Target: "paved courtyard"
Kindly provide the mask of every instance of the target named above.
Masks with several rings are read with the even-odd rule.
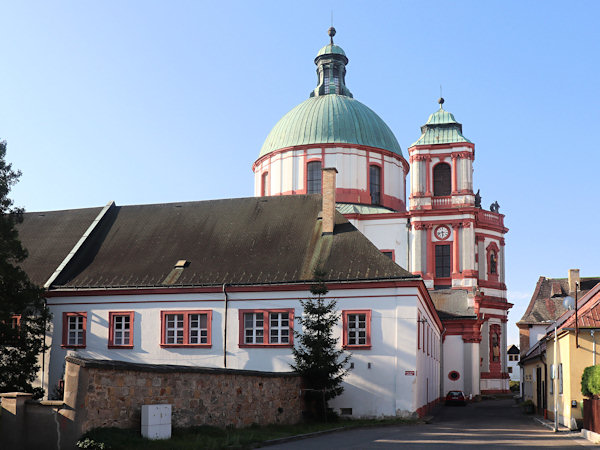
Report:
[[[434,420],[429,424],[370,428],[332,433],[313,438],[296,441],[269,447],[271,449],[361,449],[384,448],[433,449],[487,449],[493,448],[510,449],[574,448],[588,447],[597,448],[594,444],[580,437],[579,433],[565,432],[556,433],[533,420],[532,416],[523,414],[521,409],[511,400],[489,400],[478,403],[469,404],[465,407],[441,407],[436,410]]]

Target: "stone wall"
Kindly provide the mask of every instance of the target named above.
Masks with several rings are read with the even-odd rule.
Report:
[[[301,392],[301,378],[294,374],[183,366],[138,364],[115,361],[104,361],[85,359],[70,356],[66,358],[65,383],[65,404],[69,405],[73,414],[71,418],[82,433],[97,427],[139,428],[141,420],[141,406],[145,404],[172,404],[172,423],[174,427],[185,427],[203,425],[244,427],[252,424],[295,423],[301,420],[303,407]]]

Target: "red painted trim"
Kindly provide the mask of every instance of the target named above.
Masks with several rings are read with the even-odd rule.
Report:
[[[505,284],[498,281],[492,280],[479,279],[478,283],[480,288],[481,287],[500,290],[505,292],[507,288]]]
[[[239,339],[238,346],[241,348],[288,348],[293,347],[294,327],[294,308],[281,308],[279,309],[244,309],[238,310],[239,334]],[[289,343],[279,344],[270,344],[270,313],[288,313],[289,335],[288,333]],[[259,314],[263,314],[263,343],[249,344],[245,343],[245,327],[244,316],[246,313]]]
[[[212,310],[163,310],[161,313],[161,341],[160,346],[164,348],[210,348],[212,345]],[[190,343],[189,316],[193,314],[203,314],[207,315],[207,343],[192,344]],[[183,344],[169,343],[166,342],[166,315],[183,315]]]
[[[480,343],[482,338],[480,329],[482,321],[476,319],[460,319],[456,320],[444,320],[443,322],[446,329],[444,336],[444,341],[447,336],[457,335],[462,336],[464,342]]]
[[[279,154],[291,151],[296,151],[300,152],[315,148],[322,149],[324,154],[330,155],[331,153],[325,152],[325,149],[336,148],[340,148],[365,151],[369,153],[374,153],[397,160],[403,167],[405,173],[408,173],[410,169],[409,163],[404,159],[402,155],[395,153],[391,151],[379,148],[362,145],[339,143],[321,143],[316,144],[293,146],[279,149],[262,156],[255,161],[252,166],[253,172],[256,172],[256,167],[265,160]]]
[[[87,322],[87,312],[63,312],[63,324],[62,343],[61,347],[66,348],[86,348]],[[83,339],[83,345],[72,345],[68,344],[68,333],[69,331],[68,326],[68,322],[70,317],[82,317],[83,319],[82,327]]]
[[[418,154],[423,154],[418,152],[425,150],[435,150],[449,148],[465,147],[469,148],[474,151],[474,143],[451,143],[439,144],[419,145],[415,145],[408,148],[409,155],[410,153]],[[429,153],[430,157],[435,157],[444,156],[448,157],[452,155],[452,151],[447,153],[437,153],[433,154]]]
[[[121,311],[117,312],[109,312],[109,325],[108,344],[108,348],[121,349],[133,349],[133,345],[134,319],[134,311]],[[114,334],[115,318],[119,317],[129,317],[129,342],[126,344],[120,344],[118,345],[114,343]]]
[[[506,372],[501,373],[501,372],[494,373],[490,372],[483,372],[479,375],[481,379],[499,379],[497,380],[505,379],[509,379],[510,375]]]
[[[343,332],[343,338],[342,347],[346,349],[359,350],[367,350],[371,348],[371,310],[342,310]],[[348,315],[352,315],[355,314],[366,314],[366,344],[348,344]]]
[[[496,242],[492,241],[486,248],[486,262],[487,266],[486,269],[488,281],[498,283],[499,275],[499,256],[500,252]],[[496,269],[495,273],[491,273],[491,259],[493,254],[496,259]]]
[[[485,296],[480,302],[480,308],[487,308],[492,309],[507,310],[511,309],[514,305],[506,301],[506,299],[495,297],[491,297]]]
[[[98,296],[125,295],[146,295],[167,294],[216,293],[220,294],[222,291],[222,286],[193,287],[153,288],[137,288],[93,289],[56,290],[45,292],[46,298],[57,297]],[[422,280],[415,279],[413,280],[376,280],[354,281],[327,282],[328,290],[351,289],[378,288],[403,287],[417,287]],[[227,285],[228,292],[264,292],[265,290],[274,292],[281,291],[293,291],[310,290],[312,284],[300,282],[293,284],[272,284],[250,285]]]

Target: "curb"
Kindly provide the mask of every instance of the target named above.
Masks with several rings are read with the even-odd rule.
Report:
[[[543,426],[550,429],[550,430],[554,431],[554,422],[538,417],[533,417],[533,420],[537,422]],[[573,431],[563,425],[559,424],[557,432],[566,432],[570,433]]]

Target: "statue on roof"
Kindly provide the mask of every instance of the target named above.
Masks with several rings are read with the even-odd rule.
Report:
[[[499,213],[500,206],[498,202],[496,201],[490,205],[490,211],[492,212]]]
[[[479,188],[477,192],[475,195],[475,207],[480,208],[481,208],[481,201],[482,199],[480,194],[480,190]]]

